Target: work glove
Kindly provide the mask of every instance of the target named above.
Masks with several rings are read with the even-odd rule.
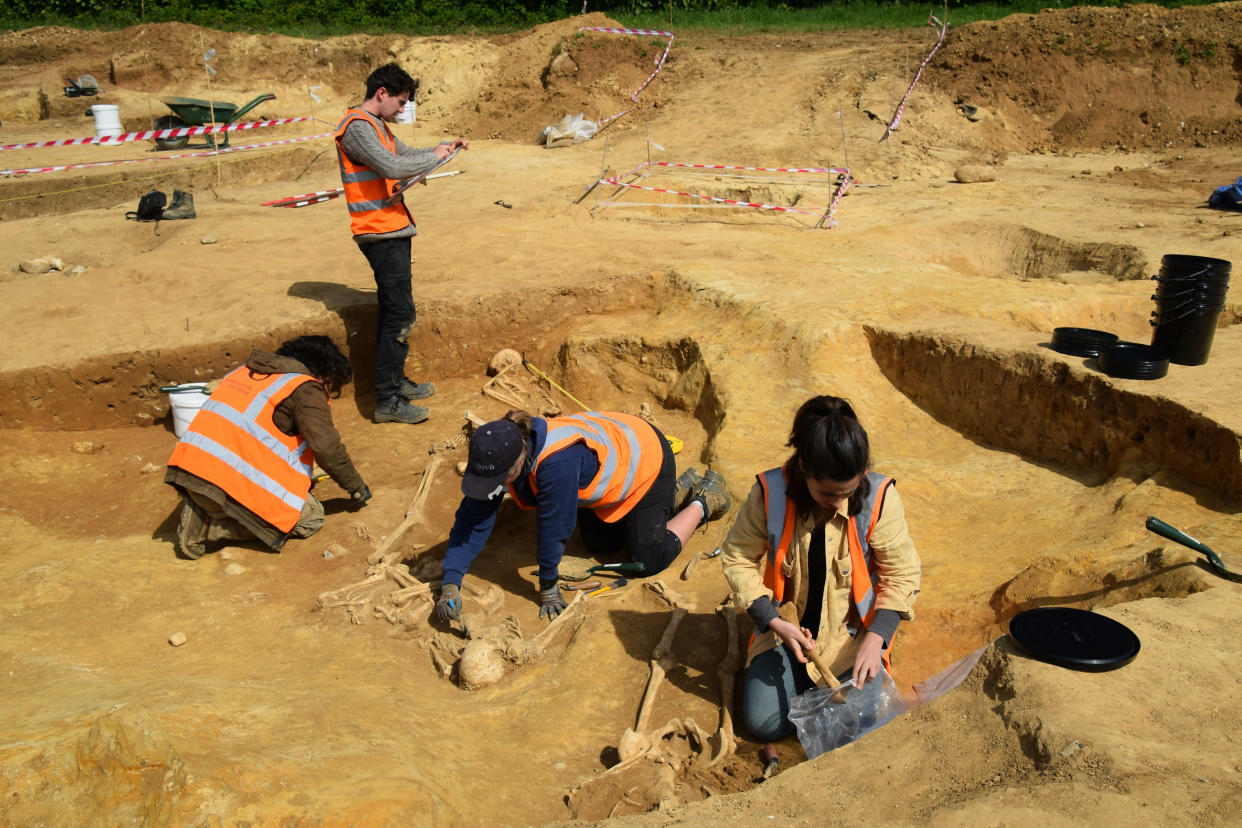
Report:
[[[350,497],[355,504],[360,506],[365,504],[373,496],[367,484],[363,484],[361,487],[351,493]]]
[[[458,587],[453,584],[444,584],[439,597],[435,606],[435,614],[438,620],[445,623],[453,621],[460,621],[461,617],[462,599]]]
[[[550,621],[555,620],[558,615],[569,606],[561,594],[557,580],[547,581],[540,579],[539,585],[540,589],[539,593],[541,602],[540,615],[541,619],[546,617]]]

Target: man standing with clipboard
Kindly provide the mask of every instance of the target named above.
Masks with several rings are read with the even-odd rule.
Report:
[[[436,388],[430,382],[413,382],[403,375],[416,313],[412,294],[411,239],[418,230],[401,194],[407,179],[423,177],[458,151],[469,148],[469,142],[461,138],[429,148],[411,148],[399,142],[388,126],[416,92],[418,83],[394,62],[373,70],[366,83],[366,97],[361,105],[350,108],[338,125],[334,135],[353,237],[373,269],[377,292],[377,327],[374,422],[421,423],[429,418],[429,409],[411,403],[432,396]]]

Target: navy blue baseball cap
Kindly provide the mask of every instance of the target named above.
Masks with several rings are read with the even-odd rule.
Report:
[[[484,424],[475,429],[470,441],[467,467],[462,480],[461,491],[468,497],[480,500],[489,500],[504,496],[508,474],[522,453],[524,442],[521,430],[512,420],[501,419]]]

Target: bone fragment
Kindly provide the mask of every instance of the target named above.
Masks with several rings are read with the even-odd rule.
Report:
[[[718,668],[718,678],[721,690],[721,705],[720,722],[716,737],[716,751],[708,763],[709,768],[733,755],[736,750],[737,744],[733,728],[731,714],[733,703],[734,676],[741,663],[738,644],[737,615],[728,598],[716,610],[726,623],[727,647],[726,653]]]
[[[685,608],[677,607],[673,611],[663,634],[652,653],[650,664],[651,671],[645,693],[638,713],[634,730],[640,734],[646,731],[648,722],[659,687],[663,682],[667,671],[678,664],[671,656],[672,642],[678,626],[687,613]]]

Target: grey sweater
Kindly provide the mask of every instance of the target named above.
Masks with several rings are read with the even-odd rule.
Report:
[[[389,179],[399,180],[415,176],[434,168],[440,161],[433,148],[411,148],[396,139],[396,154],[390,152],[381,142],[374,128],[358,119],[350,123],[340,139],[340,144],[345,153],[354,163],[364,164]],[[417,235],[417,229],[412,220],[407,227],[382,234],[364,234],[355,236],[354,240],[360,245],[385,239],[402,238]]]

